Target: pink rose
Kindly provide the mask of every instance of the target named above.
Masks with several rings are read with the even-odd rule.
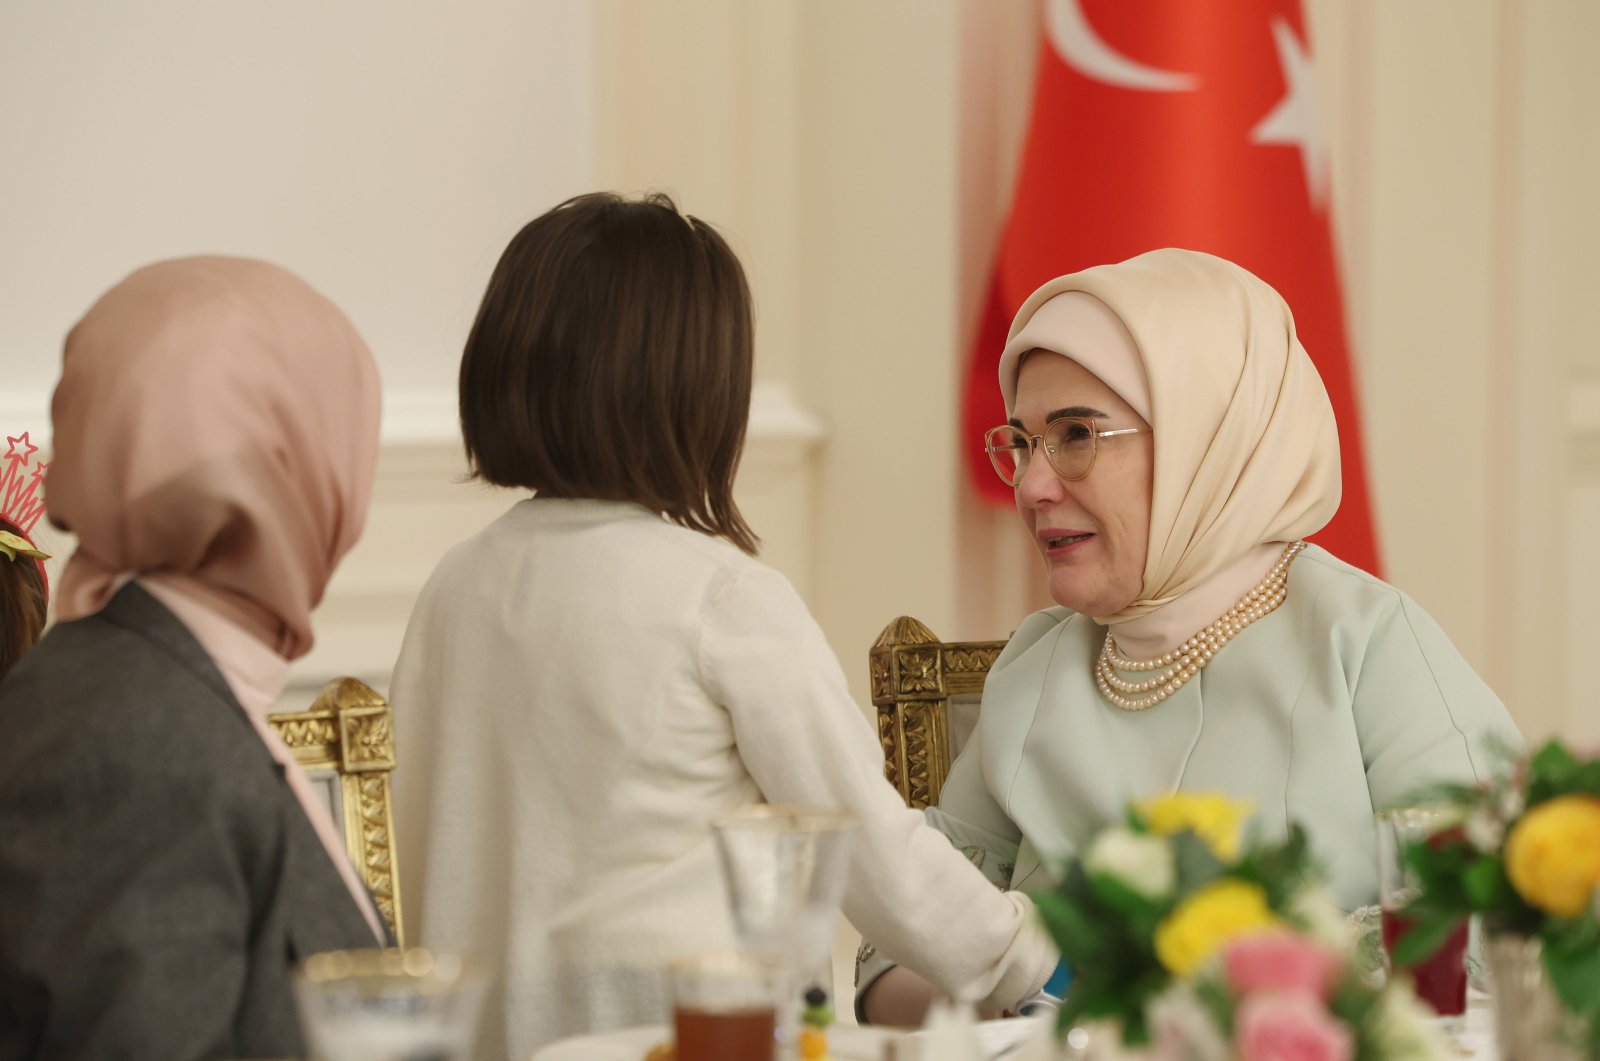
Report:
[[[1303,993],[1260,992],[1243,998],[1236,1015],[1236,1037],[1239,1061],[1352,1061],[1355,1044],[1351,1030],[1331,1015],[1319,1000]]]
[[[1310,939],[1282,932],[1272,932],[1250,936],[1236,941],[1226,948],[1223,955],[1224,972],[1228,982],[1240,995],[1247,995],[1259,991],[1300,992],[1326,1002],[1332,998],[1345,964],[1342,956]]]

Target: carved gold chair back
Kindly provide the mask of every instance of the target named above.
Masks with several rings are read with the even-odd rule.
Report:
[[[920,809],[936,803],[949,769],[976,725],[979,702],[987,673],[1004,647],[1005,641],[941,642],[928,627],[914,618],[903,616],[888,624],[869,653],[871,698],[877,713],[878,732],[885,754],[885,774],[909,806]]]
[[[352,677],[329,681],[307,711],[271,715],[268,720],[328,802],[335,823],[341,823],[347,850],[395,937],[402,946],[401,910],[390,792],[390,773],[395,765],[392,716],[388,703],[366,684]]]

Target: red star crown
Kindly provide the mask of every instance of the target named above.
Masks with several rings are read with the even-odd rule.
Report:
[[[45,503],[41,491],[48,462],[37,461],[29,472],[30,457],[39,449],[29,441],[29,434],[25,431],[18,437],[6,436],[9,446],[4,456],[0,458],[0,517],[19,528],[24,535],[28,535],[44,513]]]

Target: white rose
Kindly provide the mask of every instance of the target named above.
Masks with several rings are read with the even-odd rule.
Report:
[[[1381,992],[1377,1004],[1370,1012],[1368,1019],[1377,1054],[1384,1061],[1443,1061],[1450,1056],[1451,1050],[1438,1029],[1431,1010],[1417,999],[1408,985],[1393,982]]]
[[[1192,991],[1182,987],[1174,987],[1152,1000],[1147,1012],[1156,1056],[1165,1061],[1229,1061],[1232,1051],[1213,1017]]]
[[[1348,952],[1359,942],[1360,928],[1341,910],[1331,892],[1321,887],[1304,887],[1295,893],[1290,901],[1288,915],[1302,925],[1309,936],[1318,942],[1342,952]]]
[[[1463,824],[1464,832],[1469,843],[1481,853],[1490,854],[1498,851],[1505,835],[1505,822],[1488,806],[1478,805],[1468,816]]]
[[[1086,855],[1085,864],[1090,872],[1115,878],[1136,892],[1150,899],[1160,899],[1169,896],[1175,887],[1175,865],[1172,852],[1164,839],[1137,833],[1125,828],[1105,830],[1095,838]]]
[[[1524,794],[1519,786],[1510,783],[1502,785],[1496,798],[1498,816],[1504,821],[1508,822],[1516,819],[1521,816],[1525,808]]]

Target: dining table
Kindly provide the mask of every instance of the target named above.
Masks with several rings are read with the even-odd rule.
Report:
[[[572,1037],[552,1043],[535,1052],[529,1061],[642,1061],[651,1048],[670,1041],[673,1034],[669,1025],[652,1025]],[[829,1030],[830,1061],[917,1061],[927,1040],[924,1032],[841,1025]],[[1470,993],[1464,1030],[1452,1039],[1454,1057],[1471,1061],[1500,1061],[1494,1035],[1492,1006],[1487,994],[1474,990]],[[1034,1026],[1031,1018],[979,1021],[972,1028],[977,1052],[970,1061],[1004,1061],[1015,1054]],[[1063,1061],[1074,1055],[1062,1052]]]

